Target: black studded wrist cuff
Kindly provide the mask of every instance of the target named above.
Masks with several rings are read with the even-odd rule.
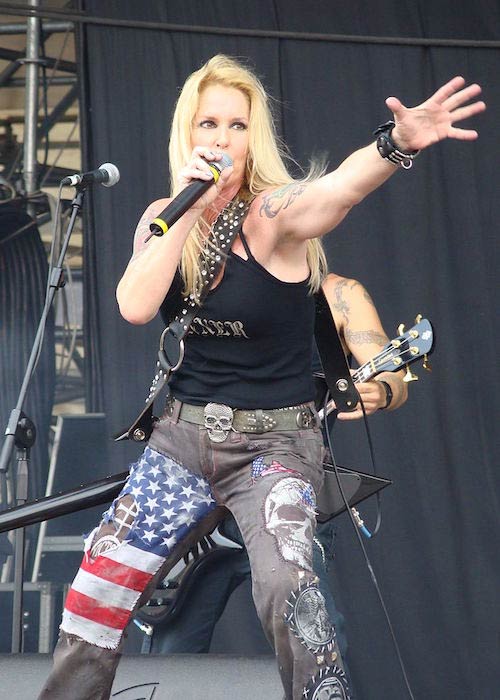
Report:
[[[382,157],[397,166],[407,169],[412,167],[414,158],[419,154],[419,150],[408,153],[400,151],[392,139],[391,132],[395,126],[395,122],[391,120],[379,126],[372,134],[377,137],[376,145],[378,151]]]

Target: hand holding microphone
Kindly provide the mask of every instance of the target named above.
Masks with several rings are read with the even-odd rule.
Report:
[[[205,180],[199,179],[194,179],[181,191],[153,221],[150,225],[151,234],[143,241],[146,242],[154,235],[161,236],[189,209],[193,206],[211,186],[217,183],[222,172],[226,168],[232,166],[232,159],[226,154],[222,153],[220,160],[207,162],[212,176]],[[198,171],[198,176],[200,173],[206,171]]]

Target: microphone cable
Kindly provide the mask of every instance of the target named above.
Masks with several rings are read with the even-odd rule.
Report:
[[[377,475],[377,471],[374,448],[371,433],[370,431],[368,417],[361,396],[358,397],[363,414],[363,422],[365,429],[369,450],[373,474]],[[374,530],[370,532],[364,525],[358,525],[362,531],[366,530],[368,534],[364,533],[367,537],[371,538],[376,536],[380,529],[382,521],[381,496],[380,492],[376,492],[377,514]],[[328,441],[330,437],[330,431],[328,431]],[[329,444],[329,450],[330,448],[330,442]],[[334,459],[332,455],[332,460]]]
[[[348,513],[366,564],[368,569],[388,627],[409,698],[414,700],[414,696],[409,681],[406,669],[390,617],[377,579],[360,532],[364,526],[362,520],[352,512],[353,510],[349,504],[341,483],[338,467],[333,452],[332,443],[328,424],[327,407],[330,396],[327,390],[324,401],[324,411],[325,419],[322,426],[326,443],[330,454],[337,484],[343,502]],[[373,449],[373,445],[368,427],[367,417],[361,397],[359,398],[363,413],[371,455],[373,467],[375,466]],[[377,522],[373,533],[369,533],[370,537],[374,536],[379,530],[381,519],[380,498],[378,493],[378,507]],[[358,518],[361,525],[357,522]]]

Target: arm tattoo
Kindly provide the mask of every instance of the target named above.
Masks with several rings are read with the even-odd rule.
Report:
[[[375,305],[370,295],[366,289],[363,289],[363,293],[364,299],[368,302],[374,307],[375,307]]]
[[[389,341],[386,335],[373,330],[359,331],[352,331],[346,328],[344,332],[345,332],[346,341],[350,344],[357,345],[373,343],[382,347]]]
[[[259,216],[265,216],[271,219],[275,217],[282,209],[286,209],[292,205],[296,198],[300,196],[305,189],[305,185],[301,184],[292,183],[282,187],[271,193],[264,196],[259,212]]]
[[[360,285],[364,300],[371,304],[374,308],[376,306],[375,305],[369,293],[368,292],[358,281],[354,280],[349,288],[353,289],[358,286]]]
[[[336,283],[335,288],[335,300],[333,303],[333,308],[337,311],[342,314],[347,324],[349,321],[349,315],[350,309],[349,305],[343,296],[343,288],[348,284],[347,280],[343,280]]]
[[[151,207],[148,207],[142,216],[137,226],[134,236],[134,251],[132,256],[132,260],[136,259],[142,255],[147,247],[143,240],[149,235],[150,231],[149,226],[153,218],[151,211]]]

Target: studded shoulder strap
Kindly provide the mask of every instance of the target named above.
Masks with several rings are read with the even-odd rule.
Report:
[[[219,273],[234,240],[240,231],[250,205],[249,201],[233,200],[220,214],[213,226],[205,247],[201,255],[201,273],[204,282],[197,301],[193,293],[183,299],[183,305],[180,311],[161,334],[156,369],[143,410],[131,426],[114,437],[115,441],[130,439],[138,442],[147,440],[152,432],[153,422],[153,404],[173,372],[177,371],[182,363],[184,355],[184,340],[191,324],[207,295],[214,280]]]

